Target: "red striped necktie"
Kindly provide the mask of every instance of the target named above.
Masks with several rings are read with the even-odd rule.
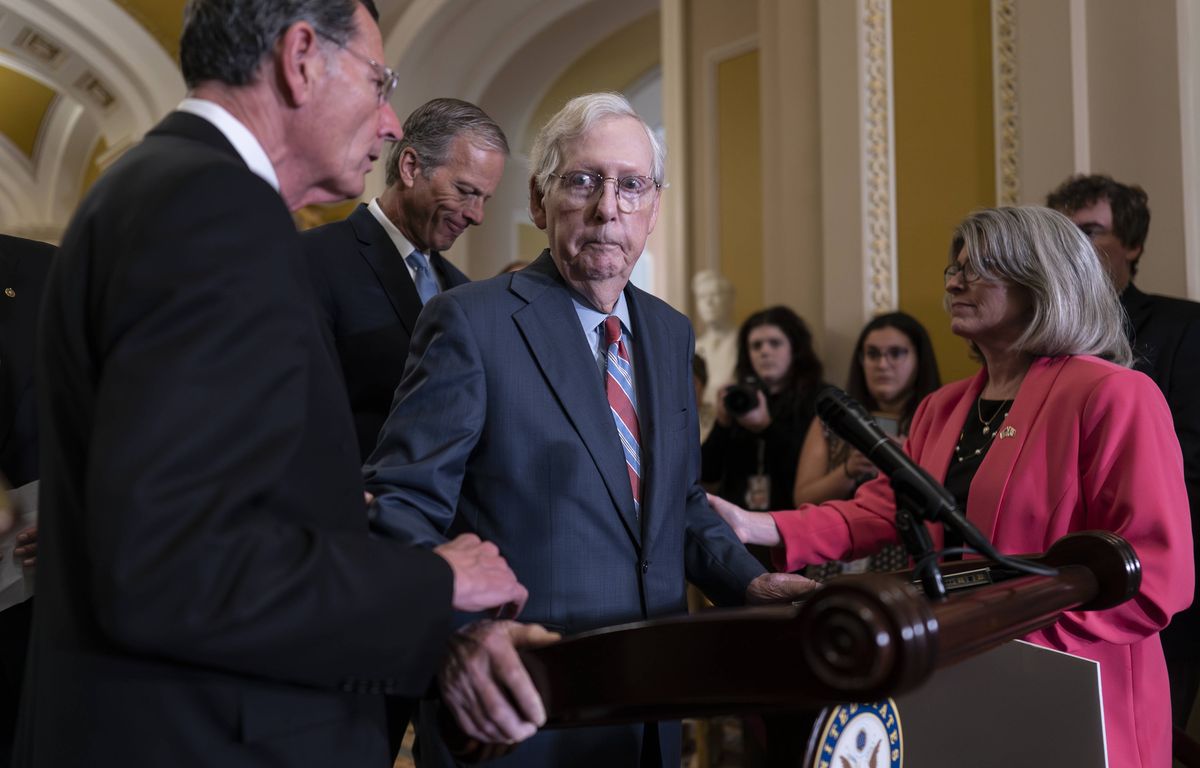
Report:
[[[641,490],[640,432],[635,405],[635,392],[633,384],[631,364],[628,352],[622,340],[620,320],[617,316],[608,316],[604,323],[607,367],[605,380],[606,394],[623,449],[635,506],[640,514]]]

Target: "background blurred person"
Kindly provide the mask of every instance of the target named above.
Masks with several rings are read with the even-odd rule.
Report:
[[[736,384],[721,387],[716,402],[716,422],[702,449],[702,480],[715,483],[719,496],[759,511],[790,506],[798,459],[805,432],[814,416],[815,396],[820,387],[823,369],[813,349],[811,333],[802,319],[786,306],[774,306],[751,315],[739,328]]]
[[[919,405],[904,450],[950,490],[966,515],[1003,553],[1042,552],[1068,532],[1099,529],[1117,532],[1135,548],[1142,563],[1142,587],[1134,599],[1106,611],[1065,613],[1055,625],[1027,635],[1028,641],[1099,662],[1109,765],[1119,766],[1166,766],[1171,761],[1171,727],[1168,678],[1158,632],[1191,600],[1194,578],[1191,535],[1180,450],[1165,399],[1150,378],[1128,368],[1132,358],[1117,297],[1087,238],[1062,214],[1040,207],[981,209],[962,222],[954,235],[944,281],[952,331],[970,342],[984,364],[976,376],[944,386]],[[894,495],[885,476],[862,486],[853,499],[765,514],[748,512],[715,497],[709,499],[744,541],[785,548],[779,554],[789,570],[822,560],[860,556],[896,540]],[[929,527],[935,548],[959,546],[962,538],[938,525]]]
[[[866,325],[858,338],[847,381],[847,392],[870,412],[885,432],[899,440],[907,437],[913,414],[921,400],[942,385],[928,331],[914,318],[902,311],[879,315]],[[878,470],[863,454],[839,438],[818,418],[814,418],[804,442],[798,465],[794,491],[795,505],[851,498],[859,485],[875,476]],[[849,562],[835,561],[807,567],[804,575],[821,581],[843,573],[901,570],[909,565],[908,552],[899,544],[889,544],[870,556]]]
[[[1182,452],[1191,513],[1194,548],[1200,521],[1200,326],[1200,303],[1142,292],[1134,283],[1149,231],[1151,217],[1147,192],[1137,185],[1124,184],[1104,175],[1072,176],[1047,196],[1047,205],[1067,215],[1092,242],[1115,287],[1130,321],[1126,327],[1133,348],[1135,369],[1148,374],[1161,389],[1170,407]],[[1161,635],[1172,687],[1172,714],[1175,727],[1185,728],[1200,687],[1200,609],[1194,593],[1192,606],[1176,615]],[[1193,563],[1200,562],[1200,549],[1193,549]]]
[[[847,393],[865,407],[888,434],[901,438],[907,436],[912,417],[920,401],[942,384],[928,332],[914,317],[902,312],[893,312],[877,316],[866,325],[858,338],[847,381]],[[850,498],[861,483],[875,476],[877,470],[863,455],[830,431],[819,418],[814,418],[808,430],[797,467],[793,501],[798,505]]]

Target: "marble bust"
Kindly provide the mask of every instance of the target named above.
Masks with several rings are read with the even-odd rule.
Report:
[[[692,282],[693,297],[697,316],[703,326],[696,339],[696,353],[705,359],[708,371],[708,381],[704,394],[703,402],[699,404],[701,420],[701,438],[705,438],[711,429],[715,414],[715,405],[718,391],[727,384],[733,382],[737,359],[737,333],[732,321],[734,290],[732,283],[716,271],[704,270],[695,275]]]

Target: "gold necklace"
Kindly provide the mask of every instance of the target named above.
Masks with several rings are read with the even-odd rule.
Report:
[[[1007,415],[1007,409],[1011,404],[1013,400],[1005,400],[1000,403],[989,419],[984,420],[982,416],[982,396],[977,401],[977,416],[980,422],[983,426],[982,433],[985,437],[990,434],[990,425],[1003,410],[1005,418]],[[1004,423],[1002,418],[1001,423]]]

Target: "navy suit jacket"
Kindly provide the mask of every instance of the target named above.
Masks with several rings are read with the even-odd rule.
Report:
[[[472,531],[496,544],[531,595],[521,618],[569,634],[604,626],[686,612],[686,579],[695,583],[718,604],[741,604],[750,581],[764,570],[708,505],[700,485],[698,421],[691,375],[693,336],[689,321],[660,300],[630,285],[624,291],[630,309],[643,464],[643,505],[637,517],[622,450],[595,359],[589,351],[569,292],[547,251],[528,269],[450,290],[429,301],[418,322],[408,369],[376,450],[364,468],[367,488],[379,498],[373,512],[375,526],[404,540],[433,546],[451,532]],[[500,762],[514,765],[636,765],[643,731],[641,725],[545,731]],[[660,735],[664,763],[678,765],[678,729],[668,725]],[[433,759],[426,744],[421,759]]]
[[[128,765],[235,766],[317,765],[374,766],[389,764],[380,693],[419,694],[431,681],[449,632],[452,573],[441,557],[367,535],[358,456],[343,386],[313,300],[295,226],[277,191],[250,171],[216,127],[195,115],[174,112],[125,155],[93,187],[73,217],[47,281],[37,353],[39,435],[42,445],[37,606],[15,763],[22,766],[92,766],[112,759]]]
[[[328,326],[334,338],[353,413],[361,458],[365,460],[374,448],[380,430],[388,414],[396,388],[403,373],[411,338],[422,304],[406,265],[387,233],[364,204],[359,206],[345,219],[303,233],[315,291]],[[429,256],[431,265],[446,290],[469,281],[466,276],[436,251]]]
[[[0,325],[0,474],[13,487],[37,480],[37,447],[33,376],[34,343],[41,292],[55,248],[48,244],[0,234]]]

